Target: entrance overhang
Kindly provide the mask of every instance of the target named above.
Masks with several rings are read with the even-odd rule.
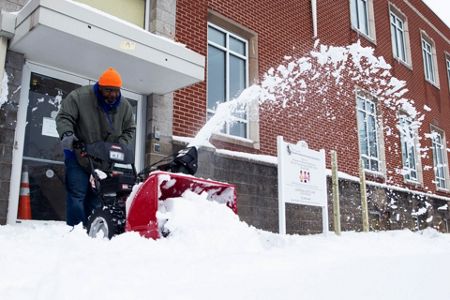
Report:
[[[188,49],[183,45],[166,38],[156,35],[136,26],[76,2],[60,0],[31,0],[17,14],[14,37],[11,39],[9,49],[24,54],[26,59],[38,63],[50,66],[92,79],[97,79],[100,73],[111,65],[118,70],[122,77],[126,89],[142,94],[165,94],[204,80],[204,56]]]

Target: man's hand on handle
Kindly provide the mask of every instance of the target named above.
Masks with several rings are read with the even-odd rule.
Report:
[[[62,136],[61,142],[64,150],[74,151],[73,150],[73,146],[74,142],[78,141],[78,139],[73,132],[69,131],[66,131]]]

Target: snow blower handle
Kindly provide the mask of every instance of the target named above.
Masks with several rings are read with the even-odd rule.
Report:
[[[79,140],[77,140],[73,142],[73,148],[75,149],[79,149],[80,151],[80,155],[81,157],[85,157],[87,154],[86,148],[86,144],[83,142]]]

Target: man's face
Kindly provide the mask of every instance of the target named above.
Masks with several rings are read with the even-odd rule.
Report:
[[[120,94],[120,88],[116,87],[100,86],[99,89],[105,100],[108,104],[113,104],[116,100],[117,98]]]

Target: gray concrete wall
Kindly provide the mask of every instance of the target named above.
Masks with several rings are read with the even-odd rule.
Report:
[[[277,170],[276,166],[271,164],[218,154],[212,149],[201,148],[199,152],[199,168],[196,176],[231,183],[237,186],[238,202],[238,212],[240,219],[248,224],[267,231],[278,232],[278,197]],[[383,188],[368,186],[367,190],[368,198],[370,230],[380,230],[409,229],[414,230],[433,227],[443,232],[448,232],[447,224],[449,217],[447,210],[438,210],[438,208],[444,206],[446,202],[441,200],[426,198],[407,193],[387,190]],[[362,231],[362,218],[359,182],[339,180],[341,216],[341,227],[343,231]],[[321,207],[286,204],[286,229],[289,234],[310,234],[323,232]],[[331,185],[331,178],[327,178],[329,221],[329,229],[333,230],[333,219]],[[417,217],[412,213],[421,207],[428,207],[426,213]]]
[[[173,152],[172,148],[173,122],[173,94],[159,95],[150,95],[147,99],[146,142],[146,158],[145,156],[146,165],[158,161]]]
[[[174,39],[175,35],[176,13],[176,0],[151,0],[150,17],[150,26],[149,30],[153,33],[155,33],[169,38]]]
[[[146,165],[158,161],[173,152],[172,146],[173,126],[173,92],[165,95],[149,95],[147,103],[147,111],[145,157],[145,161]],[[151,0],[150,17],[151,22],[149,28],[150,32],[173,39],[175,36],[176,12],[176,0]]]
[[[6,58],[5,68],[6,72],[5,75],[8,76],[8,93],[7,102],[0,107],[0,224],[5,224],[7,215],[9,193],[10,179],[12,167],[12,154],[17,118],[17,113],[20,97],[20,89],[22,77],[22,70],[24,62],[24,58],[23,55],[13,52],[8,51]]]
[[[0,0],[0,9],[11,12],[20,10],[28,1],[29,0]]]
[[[9,191],[10,179],[12,164],[12,150],[17,118],[17,111],[20,93],[17,90],[21,83],[22,71],[24,60],[22,55],[8,51],[6,59],[5,68],[9,83],[8,85],[9,91],[8,101],[0,107],[0,224],[5,224],[7,215]],[[28,0],[0,0],[0,9],[11,12],[20,10]]]

